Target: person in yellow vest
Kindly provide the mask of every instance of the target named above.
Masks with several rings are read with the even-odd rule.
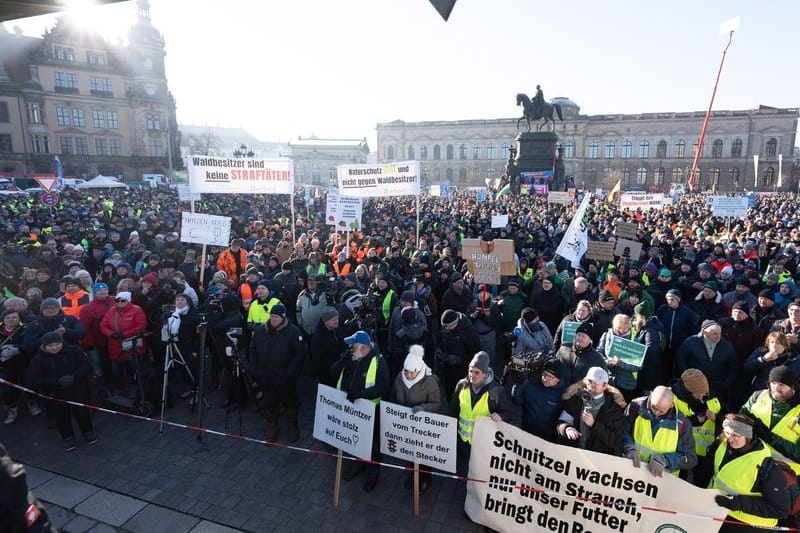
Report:
[[[257,297],[251,301],[247,317],[247,322],[252,331],[256,325],[266,323],[270,315],[270,311],[274,305],[281,303],[279,299],[273,296],[271,290],[271,280],[263,279],[257,283],[255,296]]]
[[[723,430],[719,441],[709,449],[709,456],[713,458],[713,475],[708,487],[722,492],[715,496],[715,502],[720,506],[730,510],[719,533],[734,533],[764,531],[784,524],[783,519],[787,519],[792,505],[792,496],[785,476],[772,458],[770,448],[755,435],[754,421],[743,414],[727,414],[722,423]]]
[[[491,417],[494,422],[511,421],[513,407],[511,401],[502,385],[496,380],[490,365],[490,355],[485,351],[478,351],[469,363],[467,376],[459,381],[454,390],[450,403],[450,414],[458,419],[457,462],[457,472],[464,476],[468,470],[474,427],[479,416]]]
[[[360,330],[343,340],[351,348],[344,355],[331,365],[330,374],[337,379],[337,388],[347,393],[347,400],[366,399],[378,404],[389,393],[391,382],[389,367],[370,335],[366,331]],[[379,409],[375,409],[372,451],[372,465],[359,461],[350,461],[342,477],[346,481],[353,480],[361,471],[367,470],[367,478],[363,486],[364,491],[370,492],[374,490],[379,480],[380,440],[380,432]]]
[[[676,410],[672,391],[664,386],[658,386],[649,395],[632,400],[626,410],[626,426],[622,440],[623,455],[631,460],[634,466],[638,468],[643,461],[647,462],[649,472],[659,478],[666,471],[676,476],[680,470],[692,470],[698,463],[691,423],[684,415]]]
[[[754,419],[757,436],[791,460],[800,462],[800,405],[800,398],[797,394],[798,380],[796,373],[785,365],[774,367],[770,372],[768,378],[768,389],[754,392],[739,412]]]

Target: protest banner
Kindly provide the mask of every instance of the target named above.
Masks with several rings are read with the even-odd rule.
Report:
[[[442,195],[442,187],[438,184],[434,185],[430,185],[429,188],[429,192],[430,196],[434,197],[438,197]]]
[[[231,217],[194,213],[182,211],[181,233],[180,240],[182,242],[227,247],[230,243]]]
[[[623,193],[620,198],[620,210],[626,209],[635,210],[640,209],[644,211],[651,209],[660,209],[672,203],[672,198],[662,193],[652,193],[648,194],[632,193]]]
[[[388,402],[382,401],[380,405],[381,412],[380,423],[381,453],[394,457],[452,473],[456,473],[456,454],[457,418],[426,412],[412,413],[411,408]]]
[[[638,261],[643,247],[642,243],[632,240],[620,238],[616,240],[614,251],[615,256],[622,257]]]
[[[643,344],[621,337],[613,336],[609,350],[605,357],[617,357],[622,361],[632,365],[641,367],[647,347]]]
[[[338,206],[339,192],[337,188],[332,187],[328,189],[326,201],[326,213],[325,217],[326,221],[326,225],[336,226],[336,214]]]
[[[240,193],[275,194],[293,194],[294,172],[292,160],[288,159],[242,159],[223,157],[193,155],[188,157],[188,162],[187,166],[191,191],[197,193],[221,193],[225,194]]]
[[[474,275],[474,282],[478,284],[484,283],[494,285],[499,285],[501,276],[515,275],[517,270],[514,258],[514,241],[507,239],[496,239],[489,241],[474,238],[470,239],[464,239],[462,257],[467,260],[468,271]]]
[[[616,236],[620,238],[635,240],[637,239],[637,232],[638,228],[637,224],[623,222],[619,222],[615,224],[616,230]]]
[[[589,240],[585,256],[590,259],[595,259],[601,261],[615,261],[614,252],[614,243],[602,241],[595,241]]]
[[[627,459],[550,443],[507,423],[496,423],[487,417],[479,417],[476,422],[471,453],[465,510],[471,520],[495,530],[510,533],[528,533],[532,531],[549,531],[571,533],[699,532],[710,533],[717,532],[721,524],[713,519],[724,519],[728,510],[716,505],[714,498],[717,491],[697,488],[675,476],[654,477],[646,468],[637,468]]]
[[[561,343],[567,345],[571,345],[574,341],[577,328],[582,322],[568,321],[563,323],[562,331],[561,336]]]
[[[708,201],[712,206],[712,212],[713,216],[722,217],[746,217],[750,206],[750,202],[748,196],[738,196],[734,197],[720,196],[711,196]]]
[[[491,224],[491,228],[504,228],[508,225],[509,217],[508,213],[503,215],[492,215]]]
[[[403,161],[393,163],[381,164],[349,165],[341,165],[337,166],[338,186],[341,195],[352,197],[371,197],[416,195],[420,194],[420,168],[419,161]]]
[[[571,193],[567,191],[549,191],[547,201],[552,204],[559,204],[564,205],[568,204],[573,201],[575,197],[574,191]]]
[[[337,208],[335,216],[335,225],[337,230],[342,231],[357,231],[361,229],[362,207],[362,198],[349,197],[345,196],[338,196]]]
[[[353,402],[349,401],[345,392],[319,383],[317,391],[317,401],[315,411],[313,437],[334,447],[352,455],[367,460],[371,460],[373,425],[375,410],[375,404],[368,400],[358,399]]]

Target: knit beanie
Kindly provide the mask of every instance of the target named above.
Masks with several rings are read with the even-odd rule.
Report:
[[[46,346],[50,344],[59,343],[63,343],[63,336],[55,331],[45,333],[42,337],[41,346]]]
[[[476,368],[480,370],[484,373],[488,372],[490,360],[488,352],[482,350],[482,351],[477,352],[470,362],[468,366]]]
[[[797,375],[791,369],[784,365],[773,367],[768,376],[768,383],[773,382],[781,383],[794,388],[797,388]]]
[[[459,318],[458,313],[451,309],[447,309],[442,313],[441,320],[441,325],[445,327],[454,326],[458,322]]]
[[[735,302],[734,302],[732,306],[732,310],[736,310],[737,309],[742,311],[748,315],[750,311],[749,306],[747,302],[743,300],[739,300]]]
[[[705,395],[709,393],[709,384],[707,378],[700,370],[693,368],[689,368],[682,373],[680,377],[686,390],[691,393],[701,393]]]
[[[641,302],[634,307],[634,312],[641,315],[647,317],[645,318],[649,318],[650,315],[647,313],[648,309],[644,302]]]

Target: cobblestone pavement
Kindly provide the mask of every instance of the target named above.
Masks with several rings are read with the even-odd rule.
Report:
[[[251,531],[258,532],[308,532],[359,531],[382,532],[475,532],[484,530],[466,519],[463,510],[466,483],[437,477],[421,499],[420,517],[413,517],[411,491],[403,488],[403,472],[383,467],[379,486],[371,493],[362,491],[363,476],[342,484],[339,511],[332,509],[335,457],[261,445],[234,438],[207,435],[199,442],[194,431],[166,426],[160,435],[158,424],[100,412],[93,415],[100,443],[89,447],[77,431],[78,449],[65,453],[56,429],[47,429],[45,417],[31,418],[23,407],[18,421],[1,429],[0,438],[13,458],[29,466],[30,484],[37,495],[48,504],[56,524],[64,531],[199,532]],[[203,427],[239,434],[239,411],[226,412],[221,392],[208,394],[209,408],[204,411]],[[328,447],[312,438],[314,383],[301,381],[301,439],[297,446],[328,452]],[[241,435],[261,439],[265,434],[265,423],[249,406],[241,411]],[[167,420],[197,425],[198,417],[182,399],[166,411]],[[285,439],[285,423],[282,419],[279,440]]]

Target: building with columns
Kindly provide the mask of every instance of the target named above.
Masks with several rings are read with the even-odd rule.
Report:
[[[20,31],[10,34],[0,24],[0,171],[20,176],[53,171],[54,156],[58,156],[63,166],[63,176],[92,177],[98,174],[120,176],[128,180],[139,180],[143,173],[167,173],[170,152],[176,165],[180,164],[179,133],[175,116],[175,101],[169,90],[164,67],[165,47],[163,36],[151,23],[148,0],[136,0],[138,20],[128,31],[128,45],[109,43],[97,34],[82,27],[80,21],[64,15],[40,37],[25,37]]]
[[[584,188],[611,188],[619,178],[627,190],[652,190],[669,189],[670,183],[687,183],[706,111],[600,115],[581,115],[579,105],[561,96],[549,101],[561,105],[564,122],[555,122],[567,176],[573,176],[576,186]],[[712,113],[699,163],[696,184],[703,189],[715,186],[721,191],[753,189],[757,172],[759,190],[774,190],[778,185],[779,155],[782,155],[782,189],[797,190],[800,170],[794,158],[799,108],[774,108],[763,105],[751,110],[719,110]],[[517,133],[517,119],[508,119],[408,122],[400,120],[377,124],[377,155],[380,162],[411,159],[421,160],[423,179],[426,183],[443,182],[458,186],[485,186],[487,179],[500,177]],[[758,168],[754,167],[754,155],[759,155]],[[527,129],[523,120],[520,128]]]

